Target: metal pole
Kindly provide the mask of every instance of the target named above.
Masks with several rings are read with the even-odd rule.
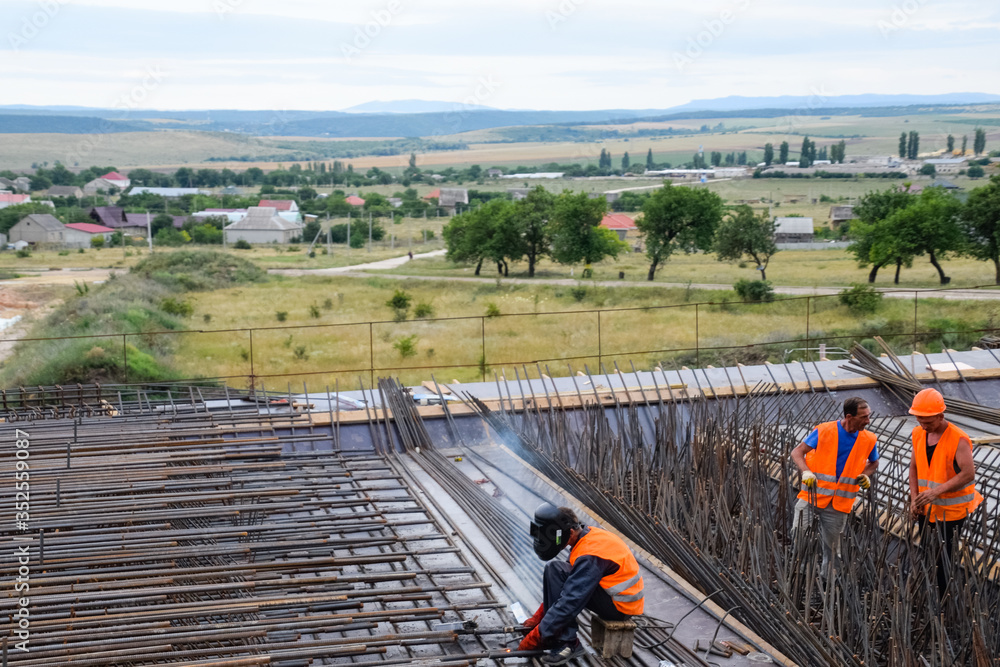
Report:
[[[373,323],[369,321],[370,356],[370,373],[371,387],[374,387],[374,354],[373,331]]]
[[[696,358],[696,366],[700,366],[700,333],[699,326],[700,328],[699,315],[699,304],[695,303],[695,336]]]
[[[482,380],[484,383],[486,380],[486,361],[485,338],[485,323],[486,319],[484,315],[481,319],[481,332],[482,354],[482,362],[481,366]]]

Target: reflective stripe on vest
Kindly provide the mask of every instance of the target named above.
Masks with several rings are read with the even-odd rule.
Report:
[[[927,432],[918,425],[911,433],[914,450],[913,454],[918,476],[918,490],[921,492],[941,486],[955,476],[954,461],[959,443],[963,438],[971,442],[970,436],[950,422],[939,438],[930,463],[927,459],[926,444]],[[928,519],[932,522],[958,520],[971,514],[983,501],[973,482],[966,486],[943,494],[934,500],[927,508]]]
[[[836,474],[837,458],[839,446],[839,436],[838,421],[824,423],[817,426],[818,434],[817,447],[806,454],[806,464],[816,477],[817,481],[815,489],[811,490],[803,484],[800,488],[799,498],[812,503],[812,493],[815,493],[815,505],[820,508],[824,508],[832,504],[834,509],[844,512],[851,512],[860,488],[855,479],[863,472],[870,454],[876,443],[876,438],[872,433],[863,430],[858,433],[852,450],[839,477]]]
[[[616,563],[619,569],[614,573],[600,579],[600,585],[609,595],[618,610],[626,615],[638,615],[643,613],[644,605],[643,581],[638,564],[627,545],[619,538],[613,534],[600,528],[590,527],[588,533],[580,538],[571,550],[569,560],[571,567],[578,557],[592,555]]]

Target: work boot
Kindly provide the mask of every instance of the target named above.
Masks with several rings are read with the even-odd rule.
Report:
[[[573,642],[565,644],[559,648],[552,650],[540,660],[543,664],[555,666],[565,664],[574,659],[583,656],[586,651],[578,639]]]
[[[540,605],[539,607],[533,615],[524,621],[523,626],[524,628],[529,630],[535,628],[539,624],[543,617],[545,612],[544,605]]]

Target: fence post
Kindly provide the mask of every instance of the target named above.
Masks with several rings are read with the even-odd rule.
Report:
[[[601,318],[602,310],[597,310],[598,324],[598,368],[601,369],[602,357],[602,323]]]
[[[810,361],[810,352],[809,348],[810,340],[810,319],[811,297],[807,296],[806,299],[806,317],[805,340],[805,349],[806,361]]]
[[[370,352],[370,379],[371,387],[374,388],[374,354],[373,331],[373,323],[369,321]]]
[[[249,334],[249,349],[250,371],[251,392],[255,394],[256,383],[255,376],[254,356],[253,341],[253,330],[252,328],[248,330]]]
[[[128,384],[128,377],[127,354],[127,334],[123,334],[123,368],[125,383]]]
[[[696,367],[700,367],[700,332],[699,309],[699,304],[695,303],[695,335],[696,357],[696,361],[695,363]]]
[[[482,376],[482,381],[486,383],[486,364],[485,341],[485,325],[486,317],[481,315],[481,334],[482,354],[481,358],[482,362],[480,367]]]

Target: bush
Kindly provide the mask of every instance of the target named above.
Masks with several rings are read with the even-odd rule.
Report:
[[[745,302],[768,302],[773,301],[775,297],[771,283],[767,281],[741,279],[734,284],[734,289],[738,296]]]
[[[412,297],[402,290],[398,289],[394,293],[392,298],[390,298],[386,303],[386,305],[394,310],[400,310],[407,311],[412,300]]]
[[[884,295],[869,284],[853,284],[852,287],[839,293],[840,302],[848,307],[851,312],[858,315],[867,315],[876,313],[880,307]]]
[[[275,315],[278,322],[285,322],[287,319],[288,311],[276,311]]]
[[[415,334],[409,336],[403,337],[396,340],[393,344],[393,348],[397,350],[403,359],[417,355],[416,344],[417,337]]]
[[[499,308],[494,302],[489,302],[486,305],[485,317],[490,318],[498,317],[502,314]]]
[[[16,257],[21,258],[27,258],[31,257],[30,249],[26,248],[23,248],[16,251]]]
[[[570,294],[576,302],[582,302],[585,298],[587,294],[587,288],[582,286],[578,286],[570,289]]]
[[[189,317],[194,313],[194,308],[189,302],[171,297],[167,297],[161,301],[160,305],[163,311],[171,315],[182,317]]]
[[[247,250],[251,249],[251,244],[247,240],[243,239],[239,239],[233,244],[234,249],[238,249]]]
[[[90,238],[90,243],[91,247],[96,248],[103,248],[106,242],[105,236],[100,235],[96,235]]]
[[[421,319],[431,317],[433,314],[433,309],[431,305],[426,303],[420,303],[415,306],[414,315],[416,318]]]
[[[971,178],[979,178],[984,176],[984,170],[982,166],[977,165],[973,165],[968,168],[967,172],[967,176]]]
[[[310,317],[315,319],[319,318],[321,314],[320,309],[316,304],[309,305],[309,311]]]

